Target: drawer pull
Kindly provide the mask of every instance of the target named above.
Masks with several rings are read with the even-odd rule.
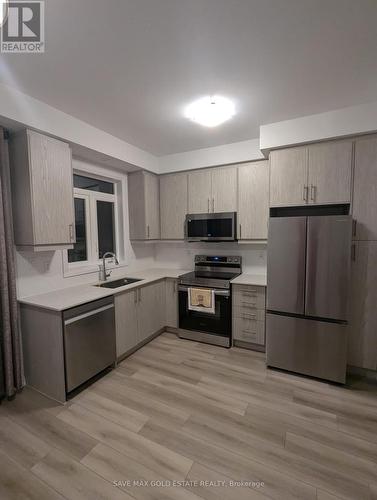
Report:
[[[250,331],[246,330],[242,330],[242,333],[250,335],[250,334],[253,335],[257,335],[257,332]]]
[[[247,316],[246,315],[242,315],[242,319],[248,320],[252,320],[256,318],[256,314],[251,314]]]
[[[242,307],[250,309],[255,309],[255,305],[254,304],[250,304],[245,302],[242,302]]]
[[[252,292],[242,292],[242,296],[245,297],[255,297],[255,298],[257,297],[256,292],[256,290]]]

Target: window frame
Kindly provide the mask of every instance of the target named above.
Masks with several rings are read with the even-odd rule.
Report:
[[[89,171],[73,168],[73,174],[82,175],[107,182],[111,182],[114,186],[114,194],[105,193],[78,188],[73,187],[73,198],[85,199],[85,216],[86,232],[87,260],[83,261],[68,262],[68,250],[63,250],[63,276],[68,277],[83,274],[98,272],[98,266],[102,263],[102,259],[96,258],[98,254],[98,236],[97,213],[97,200],[109,202],[113,203],[114,209],[113,213],[114,229],[114,240],[115,247],[114,251],[122,265],[126,264],[120,252],[121,237],[120,226],[120,209],[119,204],[121,201],[120,190],[121,178],[117,179]],[[108,269],[116,267],[111,258],[107,258],[106,260]]]

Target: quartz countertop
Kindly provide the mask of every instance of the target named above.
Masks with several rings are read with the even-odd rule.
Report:
[[[147,269],[149,270],[124,272],[129,277],[136,278],[142,280],[135,283],[113,289],[95,286],[99,281],[89,284],[84,284],[52,291],[37,295],[18,298],[19,303],[55,311],[61,311],[92,301],[121,293],[166,278],[176,278],[189,271],[180,269]],[[122,277],[116,277],[108,282],[113,281]]]
[[[267,276],[265,275],[257,275],[251,274],[243,273],[231,281],[231,284],[244,285],[264,286],[265,288],[267,285]]]

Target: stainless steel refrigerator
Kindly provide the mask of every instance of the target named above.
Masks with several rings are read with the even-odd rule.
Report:
[[[352,228],[352,220],[350,215],[312,215],[306,216],[270,217],[269,227],[267,269],[267,304],[266,343],[267,365],[344,384],[346,375],[348,296],[350,272]]]

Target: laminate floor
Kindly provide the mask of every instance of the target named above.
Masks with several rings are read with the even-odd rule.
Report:
[[[148,499],[207,500],[226,499],[367,500],[377,500],[377,386],[354,377],[345,388],[265,368],[264,354],[235,348],[230,350],[179,339],[174,334],[164,333],[124,361],[114,370],[61,407],[28,387],[13,401],[0,405],[0,500],[32,499],[39,500],[70,499],[105,500]]]

